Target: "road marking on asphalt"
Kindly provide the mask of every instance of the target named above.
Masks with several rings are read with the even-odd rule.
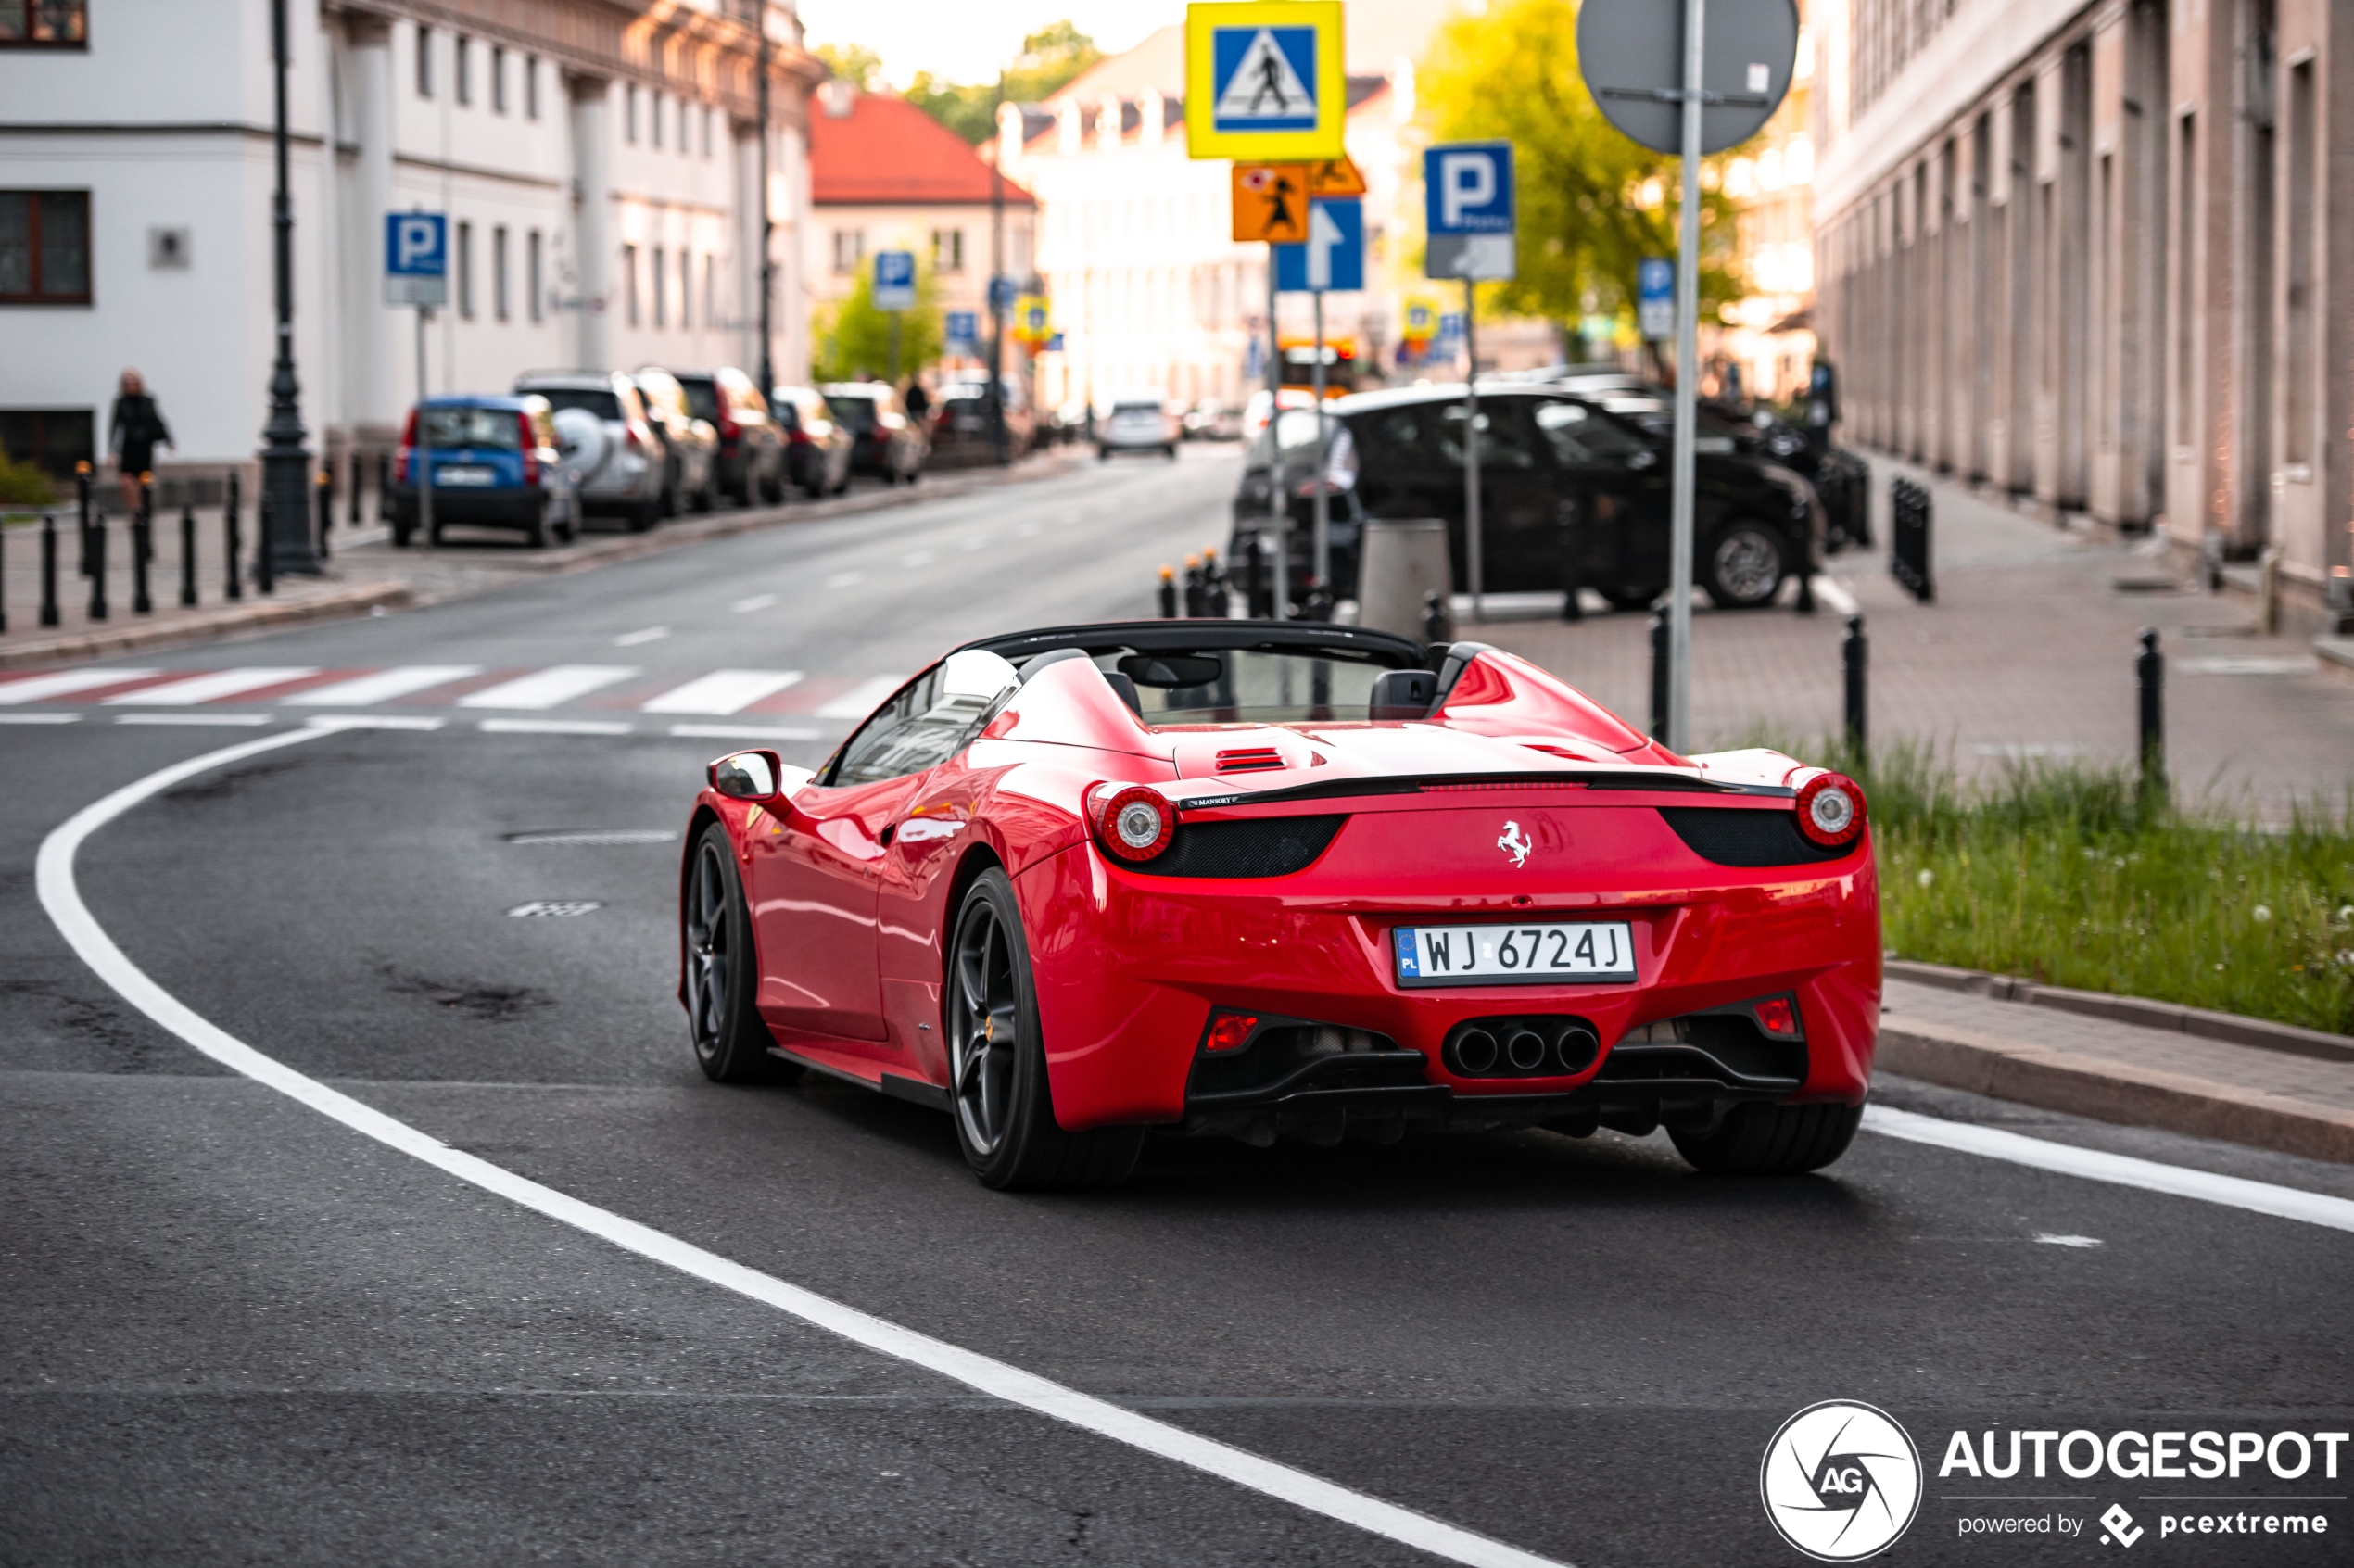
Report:
[[[927,550],[910,552],[901,557],[900,563],[907,568],[919,567],[931,562],[934,556],[932,551]]]
[[[862,719],[886,698],[894,693],[905,681],[905,677],[877,677],[857,684],[815,709],[815,717],[832,719]]]
[[[268,687],[290,683],[319,673],[314,666],[285,666],[282,667],[246,667],[207,673],[124,693],[103,700],[107,705],[165,705],[183,706],[207,702]]]
[[[307,720],[308,727],[318,729],[337,730],[369,729],[425,732],[441,729],[447,722],[438,716],[350,714],[316,714]]]
[[[2104,1245],[2099,1238],[2074,1234],[2039,1233],[2033,1238],[2037,1243],[2074,1248],[2094,1248]]]
[[[835,574],[828,578],[825,586],[831,590],[854,586],[866,580],[866,574],[862,571],[853,570]]]
[[[733,740],[764,740],[782,741],[806,741],[821,739],[822,731],[804,728],[697,724],[688,723],[670,726],[667,733],[674,738]]]
[[[0,725],[60,725],[79,722],[82,715],[78,713],[31,712],[27,713],[0,713]]]
[[[533,901],[507,909],[504,914],[512,917],[565,917],[582,916],[602,907],[601,902],[590,900],[559,900],[555,901]]]
[[[483,733],[509,734],[597,736],[614,736],[631,734],[633,727],[626,722],[513,719],[492,719],[480,720],[479,728]]]
[[[608,845],[671,842],[679,835],[670,828],[645,829],[557,829],[516,832],[506,835],[505,841],[517,845]]]
[[[2213,656],[2179,658],[2174,661],[2177,670],[2183,674],[2218,676],[2280,676],[2315,673],[2319,668],[2319,659],[2310,655],[2293,655],[2283,657],[2243,656]]]
[[[1867,1106],[1862,1126],[1882,1135],[2113,1184],[2131,1186],[2343,1231],[2354,1231],[2354,1200],[2067,1144],[1974,1124],[1950,1121],[1885,1106]]]
[[[479,675],[482,667],[475,664],[444,664],[392,667],[292,695],[281,701],[286,705],[351,707],[368,706]]]
[[[71,947],[97,975],[147,1018],[209,1057],[371,1138],[496,1195],[651,1260],[773,1308],[841,1337],[1027,1410],[1470,1568],[1560,1568],[1565,1565],[1053,1382],[1004,1362],[889,1321],[728,1259],[464,1153],[270,1057],[221,1030],[158,985],[124,955],[82,901],[73,866],[78,849],[94,832],[142,803],[200,773],[327,734],[323,727],[302,727],[207,752],[127,784],[75,814],[44,839],[36,859],[36,886],[43,906]]]
[[[615,647],[633,647],[667,638],[672,634],[668,626],[652,626],[623,634],[613,639]]]
[[[723,715],[735,714],[753,703],[803,681],[804,672],[749,669],[723,669],[708,673],[643,702],[639,711],[648,713]]]
[[[11,679],[0,684],[0,705],[13,705],[49,700],[95,689],[153,678],[166,672],[149,668],[104,668],[76,670]]]
[[[731,613],[746,613],[771,607],[778,602],[778,596],[772,593],[763,593],[747,597],[735,601],[730,606]]]
[[[192,727],[259,727],[273,723],[272,715],[259,714],[215,714],[174,713],[135,714],[116,714],[112,722],[120,725]]]
[[[635,667],[597,665],[559,665],[544,668],[461,698],[457,705],[474,708],[538,709],[554,707],[639,673]]]
[[[1851,615],[1858,613],[1858,602],[1841,581],[1826,574],[1816,574],[1810,581],[1816,599],[1837,614]]]

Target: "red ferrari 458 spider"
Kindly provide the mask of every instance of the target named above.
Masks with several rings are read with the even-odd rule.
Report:
[[[1765,750],[1676,756],[1540,668],[1475,641],[1437,646],[1330,625],[1183,620],[1066,626],[968,643],[905,683],[814,775],[757,749],[718,759],[693,807],[681,871],[682,998],[702,1070],[723,1082],[825,1073],[950,1112],[963,1154],[992,1187],[1102,1186],[1128,1173],[1147,1129],[1325,1144],[1441,1128],[1666,1131],[1702,1170],[1763,1174],[1819,1169],[1849,1144],[1868,1088],[1882,977],[1878,891],[1862,792],[1851,780]]]

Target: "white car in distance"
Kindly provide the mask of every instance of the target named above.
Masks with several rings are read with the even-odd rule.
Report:
[[[1180,417],[1171,412],[1167,400],[1158,390],[1145,389],[1123,393],[1114,398],[1108,416],[1098,424],[1096,442],[1099,460],[1107,462],[1117,452],[1157,452],[1175,461],[1183,434]]]

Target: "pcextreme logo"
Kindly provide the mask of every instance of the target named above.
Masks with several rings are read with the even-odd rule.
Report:
[[[1808,1407],[1787,1420],[1767,1445],[1760,1473],[1761,1495],[1769,1521],[1791,1547],[1819,1562],[1846,1562],[1870,1558],[1899,1540],[1913,1521],[1921,1499],[1923,1469],[1918,1452],[1904,1427],[1878,1408],[1852,1401],[1829,1400]]]

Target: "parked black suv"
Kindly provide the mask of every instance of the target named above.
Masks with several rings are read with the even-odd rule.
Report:
[[[1492,592],[1563,590],[1574,581],[1625,609],[1651,604],[1669,584],[1669,441],[1588,398],[1552,387],[1482,385],[1480,399],[1483,588]],[[1437,517],[1448,521],[1455,586],[1467,588],[1463,460],[1465,408],[1462,387],[1427,386],[1358,394],[1328,404],[1327,463],[1317,475],[1315,410],[1287,410],[1255,444],[1234,502],[1230,560],[1241,562],[1270,525],[1271,486],[1281,484],[1290,523],[1291,582],[1305,583],[1312,564],[1312,499],[1320,483],[1329,494],[1332,592],[1338,599],[1357,592],[1358,542],[1362,519]],[[1720,607],[1771,604],[1787,577],[1820,562],[1824,523],[1821,503],[1803,477],[1727,439],[1705,441],[1697,460],[1695,580]]]

